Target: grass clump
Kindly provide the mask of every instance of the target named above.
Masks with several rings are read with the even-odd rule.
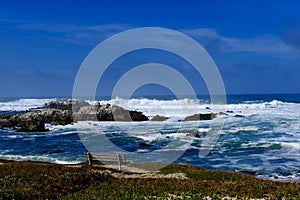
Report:
[[[74,192],[88,188],[88,187],[100,184],[112,178],[111,176],[103,173],[94,173],[88,168],[84,166],[71,167],[62,165],[30,162],[7,162],[7,163],[0,165],[0,199],[54,199],[67,193]]]
[[[272,199],[300,199],[300,183],[277,182],[258,179],[248,175],[227,172],[204,170],[193,166],[177,165],[170,165],[160,170],[159,174],[166,174],[185,173],[186,179],[159,177],[143,177],[138,175],[133,178],[126,176],[131,174],[105,168],[99,164],[92,167],[82,164],[73,166],[30,162],[6,162],[0,166],[0,199],[200,199],[209,196],[213,199],[221,199],[226,196],[233,197],[240,199],[261,198]]]

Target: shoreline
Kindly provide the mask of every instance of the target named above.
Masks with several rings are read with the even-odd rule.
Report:
[[[289,168],[276,165],[276,162],[281,163],[287,161],[291,161],[296,164],[298,160],[292,153],[287,154],[296,148],[295,144],[298,138],[296,134],[290,135],[291,141],[281,140],[285,132],[295,132],[299,129],[290,129],[295,127],[298,115],[294,115],[290,118],[284,114],[282,118],[275,118],[282,115],[281,107],[288,108],[292,114],[300,105],[288,104],[283,102],[273,101],[267,102],[246,103],[242,105],[231,105],[230,109],[226,110],[221,117],[232,120],[224,129],[223,141],[219,147],[225,149],[225,154],[220,153],[220,157],[215,162],[214,157],[209,157],[201,162],[198,166],[208,169],[214,169],[219,171],[206,170],[196,167],[195,170],[204,174],[219,173],[225,176],[232,175],[232,171],[240,171],[233,174],[234,177],[250,176],[249,180],[254,184],[261,181],[267,181],[266,184],[283,183],[299,185],[299,172],[293,169],[293,165]],[[74,154],[70,154],[71,158],[80,158],[76,162],[72,163],[73,159],[62,159],[69,148],[68,143],[60,149],[61,145],[58,141],[70,141],[65,139],[72,139],[72,141],[79,141],[71,124],[63,128],[55,125],[65,119],[56,119],[60,112],[64,112],[69,110],[70,104],[57,104],[54,102],[46,104],[50,107],[45,112],[54,125],[47,124],[41,127],[49,129],[49,132],[33,134],[17,131],[21,129],[13,129],[12,133],[4,130],[3,141],[10,141],[6,144],[23,141],[23,143],[18,150],[10,152],[11,147],[4,148],[4,154],[3,158],[8,160],[0,160],[0,166],[15,165],[22,168],[26,165],[36,166],[40,164],[44,166],[58,166],[62,168],[73,166],[75,168],[83,168],[85,165],[81,158],[81,151],[76,150]],[[207,125],[210,121],[203,121],[201,125],[194,128],[189,127],[192,122],[186,123],[181,132],[176,132],[176,126],[172,127],[172,131],[167,130],[158,136],[148,137],[143,131],[139,132],[138,126],[132,128],[140,134],[135,135],[135,141],[138,143],[133,143],[132,148],[143,149],[147,144],[149,148],[155,148],[159,142],[165,142],[174,141],[178,138],[183,141],[188,140],[194,140],[194,144],[195,149],[201,148],[201,136],[204,136],[208,132]],[[82,108],[80,113],[84,114],[89,112],[96,107],[100,117],[101,112],[111,111],[115,109],[122,111],[122,109],[109,104],[93,105],[87,105]],[[113,174],[109,174],[110,177],[124,179],[138,179],[142,178],[147,179],[158,179],[141,173],[121,175],[117,172]],[[33,142],[44,148],[37,147],[38,152],[45,152],[32,159],[29,155],[31,150],[25,151],[28,139]],[[190,181],[190,177],[187,178],[186,173],[177,170],[182,165],[170,165],[175,167],[173,178],[186,181]],[[265,151],[270,153],[277,158],[269,162],[268,158],[263,157]],[[190,164],[183,167],[188,168],[193,168],[198,162],[187,162],[177,161],[181,163]],[[241,152],[245,154],[226,157],[226,153],[237,152]],[[158,121],[167,119],[162,115],[156,115]],[[233,160],[232,168],[226,168],[226,163],[228,163]],[[201,118],[201,113],[195,116],[198,122]],[[222,177],[213,180],[219,182],[224,181]],[[269,117],[270,111],[275,115],[274,119]],[[45,155],[48,159],[39,159],[40,155]],[[26,159],[40,160],[42,161],[21,161]],[[269,135],[274,133],[275,138],[269,139]],[[209,108],[202,106],[207,112],[211,112]],[[58,152],[60,157],[55,156],[56,147]],[[79,142],[70,147],[78,147]],[[216,165],[225,166],[225,168],[213,166]],[[280,171],[276,171],[277,167],[281,167]],[[101,169],[100,171],[106,171],[111,169]],[[254,139],[249,138],[249,135],[253,135]],[[51,145],[47,146],[49,141],[52,141]],[[61,111],[56,110],[61,106]],[[258,115],[259,111],[265,111]],[[250,155],[262,155],[255,157]],[[240,166],[234,166],[240,162]],[[23,158],[14,157],[19,155]],[[83,150],[80,145],[78,149]],[[56,159],[62,163],[55,162]],[[286,168],[290,170],[285,173]],[[211,121],[213,117],[208,117]],[[98,127],[102,127],[101,122]],[[31,123],[29,128],[31,129],[32,125]],[[157,121],[150,118],[149,120]],[[141,146],[133,146],[136,144]],[[300,190],[296,191],[300,194]],[[54,113],[48,111],[55,111]],[[167,178],[163,176],[162,179]],[[160,102],[162,104],[166,102]]]
[[[171,164],[155,162],[147,163],[131,163],[127,165],[123,166],[121,171],[119,170],[117,165],[110,165],[102,164],[101,162],[97,161],[92,165],[99,166],[100,166],[109,170],[115,170],[119,172],[119,173],[140,174],[142,178],[143,177],[147,177],[147,174],[154,174],[161,171],[160,170],[160,169],[155,171],[151,171],[152,165],[156,170],[157,166],[165,166],[161,168],[163,169],[173,165],[178,166],[189,167],[198,169],[202,171],[209,172],[218,172],[232,174],[243,175],[251,177],[256,179],[274,182],[296,183],[300,183],[300,181],[295,180],[291,179],[290,180],[274,179],[266,179],[254,176],[253,174],[245,172],[235,172],[231,171],[217,170],[207,169],[192,165],[188,164],[177,164],[171,163]],[[91,167],[93,166],[88,166],[88,162],[72,163],[64,164],[66,163],[56,163],[40,161],[26,160],[19,161],[15,160],[10,160],[0,159],[0,165],[4,165],[12,163],[20,163],[18,164],[29,163],[39,165],[56,165],[60,166],[77,167]]]

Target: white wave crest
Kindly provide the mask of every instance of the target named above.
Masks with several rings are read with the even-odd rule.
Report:
[[[55,98],[51,99],[31,99],[25,98],[27,99],[22,99],[6,102],[0,102],[0,111],[25,111],[29,109],[34,108],[40,107],[44,105],[44,103],[56,100]]]

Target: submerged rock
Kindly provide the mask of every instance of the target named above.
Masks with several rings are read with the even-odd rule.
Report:
[[[154,145],[148,142],[141,141],[143,142],[139,142],[138,145],[141,147],[150,147],[154,146]]]

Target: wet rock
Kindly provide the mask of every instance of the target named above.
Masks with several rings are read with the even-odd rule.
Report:
[[[132,121],[148,121],[149,119],[149,118],[145,116],[142,112],[136,111],[129,111],[130,116]]]
[[[20,121],[18,124],[17,131],[20,132],[44,132],[49,130],[47,129],[45,129],[45,122],[41,120],[41,121],[36,120],[34,121]]]
[[[148,143],[150,142],[140,142],[137,144],[141,147],[151,147],[155,145]]]
[[[183,121],[192,121],[207,120],[211,120],[215,118],[216,116],[216,114],[214,113],[209,113],[205,114],[196,114],[189,116],[186,117],[186,119],[185,117]]]
[[[98,107],[90,105],[86,105],[88,106],[79,107],[77,111],[73,111],[72,115],[75,122],[82,121],[98,121],[97,117],[97,113]]]
[[[153,121],[165,121],[170,118],[166,117],[157,115],[155,116],[150,120]]]
[[[217,114],[222,115],[229,115],[223,112],[220,112]]]
[[[70,110],[77,111],[80,107],[89,106],[90,104],[83,100],[55,100],[57,101],[53,101],[44,104],[43,108],[50,109]]]
[[[33,109],[23,113],[4,114],[0,115],[0,128],[13,128],[21,132],[43,132],[48,130],[45,127],[45,123],[48,123],[52,125],[66,125],[74,122],[91,120],[89,121],[145,121],[149,119],[142,112],[134,111],[130,111],[118,106],[113,106],[109,104],[102,106],[99,104],[91,105],[86,102],[82,100],[58,100],[58,101],[46,103],[42,109]]]
[[[236,113],[235,117],[242,118],[244,118],[246,116],[237,114]]]
[[[36,112],[29,112],[22,114],[18,114],[12,115],[5,119],[2,118],[0,121],[0,127],[3,128],[13,128],[20,132],[41,132],[46,131],[44,119],[40,116],[38,111]]]
[[[130,111],[125,109],[121,107],[108,104],[104,105],[106,106],[89,106],[81,107],[77,112],[73,112],[74,120],[77,121],[88,121],[86,120],[93,121],[145,121],[149,120],[142,112],[134,111]]]
[[[97,101],[94,105],[96,108],[98,107],[102,107],[101,106],[100,102]]]
[[[192,133],[187,133],[186,136],[195,137],[196,138],[200,138],[200,135],[198,133],[190,132]]]

